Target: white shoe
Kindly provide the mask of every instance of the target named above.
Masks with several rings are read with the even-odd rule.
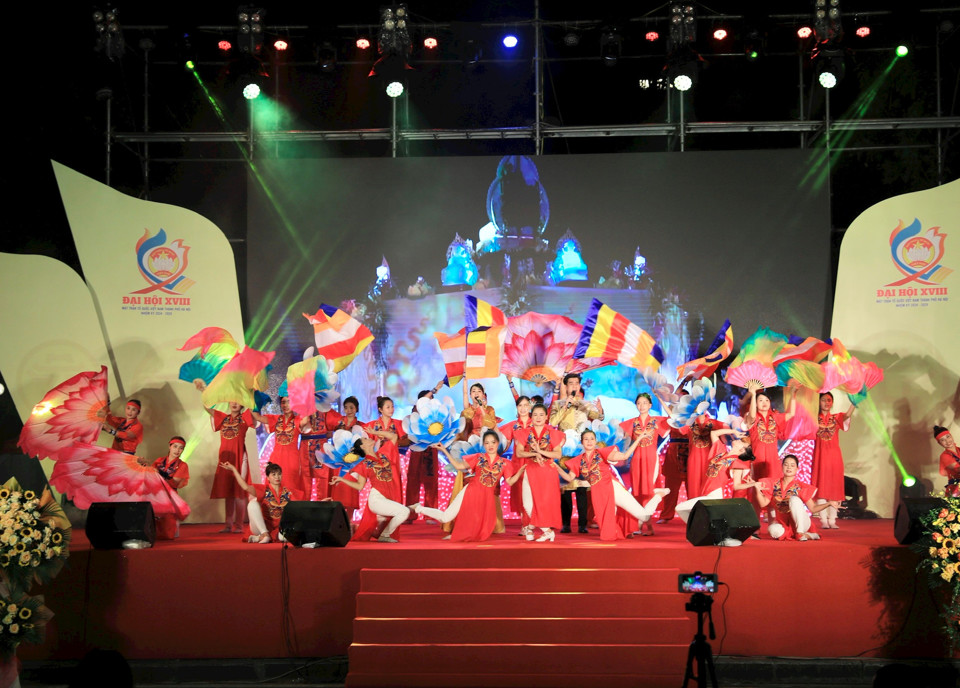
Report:
[[[555,531],[549,528],[543,530],[542,535],[538,538],[537,538],[536,542],[551,542],[555,541]],[[530,537],[532,538],[532,533]]]
[[[725,538],[720,544],[719,546],[728,547],[737,547],[742,545],[741,541],[734,538]]]
[[[378,537],[378,542],[389,543],[398,543],[398,540],[388,536],[382,536]]]

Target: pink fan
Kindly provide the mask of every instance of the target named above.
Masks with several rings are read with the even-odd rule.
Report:
[[[55,459],[59,451],[75,442],[93,443],[97,440],[108,409],[107,368],[103,365],[99,372],[81,372],[51,389],[33,409],[21,432],[18,444],[27,455],[43,458],[49,457]]]
[[[764,388],[777,386],[777,376],[773,368],[751,359],[735,367],[727,369],[724,378],[727,383],[740,387],[747,388],[752,383]]]
[[[509,318],[507,322],[508,334],[504,346],[501,373],[542,384],[546,382],[559,382],[566,372],[581,372],[588,369],[614,364],[613,360],[594,358],[576,360],[572,358],[583,327],[565,316],[529,312],[522,315]]]
[[[864,365],[864,383],[868,389],[872,389],[873,387],[884,379],[884,371],[875,362],[869,362]]]
[[[94,502],[143,501],[152,503],[155,515],[171,514],[182,520],[189,515],[190,509],[186,502],[173,490],[154,467],[141,465],[135,456],[114,450],[85,443],[74,443],[62,450],[50,478],[50,483],[58,490],[74,501],[78,508],[87,509]]]

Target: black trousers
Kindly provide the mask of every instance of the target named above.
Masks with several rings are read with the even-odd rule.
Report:
[[[579,531],[586,530],[588,526],[588,488],[581,486],[574,490],[561,491],[561,508],[562,524],[565,529],[569,529],[571,523],[573,508],[573,496],[575,491],[577,507]]]

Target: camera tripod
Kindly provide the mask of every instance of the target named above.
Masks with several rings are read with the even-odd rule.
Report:
[[[696,612],[698,616],[697,624],[698,630],[689,648],[683,685],[686,688],[691,680],[695,679],[697,688],[707,688],[707,681],[706,672],[709,671],[710,681],[712,688],[717,688],[718,684],[716,677],[711,648],[703,631],[704,619],[705,615],[709,620],[709,629],[710,639],[715,639],[715,632],[711,612],[713,601],[712,597],[703,593],[694,593],[685,607],[686,610]],[[696,662],[696,673],[694,676],[694,662]]]

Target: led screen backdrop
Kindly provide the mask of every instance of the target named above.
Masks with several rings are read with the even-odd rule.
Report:
[[[600,279],[602,292],[610,291],[611,262],[620,260],[619,287],[634,286],[611,297],[641,325],[661,337],[669,318],[681,319],[687,347],[712,338],[726,317],[732,320],[737,343],[761,325],[786,333],[823,336],[829,284],[828,191],[805,182],[810,152],[784,151],[516,157],[505,167],[500,157],[441,158],[260,160],[249,178],[248,341],[253,347],[278,349],[278,369],[312,343],[311,330],[301,313],[314,313],[321,303],[361,302],[377,279],[377,269],[386,260],[394,289],[383,288],[389,338],[384,355],[418,346],[407,381],[402,370],[391,380],[372,370],[369,390],[347,389],[357,394],[388,392],[406,404],[441,367],[439,354],[430,359],[433,329],[458,330],[462,299],[427,298],[400,305],[387,297],[402,295],[421,277],[439,293],[450,244],[457,235],[478,245],[480,230],[492,220],[541,234],[548,251],[513,254],[511,267],[514,287],[528,258],[535,262],[526,279],[542,281],[559,239],[569,231],[579,244],[589,279],[539,287],[534,310],[564,313],[581,322]],[[476,257],[476,269],[496,288],[504,279],[503,252]],[[622,271],[634,265],[637,252],[646,259],[646,272],[638,282]],[[430,321],[418,330],[412,323],[419,312]],[[491,302],[509,301],[508,295],[492,290]],[[361,396],[363,418],[373,415]],[[428,339],[414,344],[413,335]]]

